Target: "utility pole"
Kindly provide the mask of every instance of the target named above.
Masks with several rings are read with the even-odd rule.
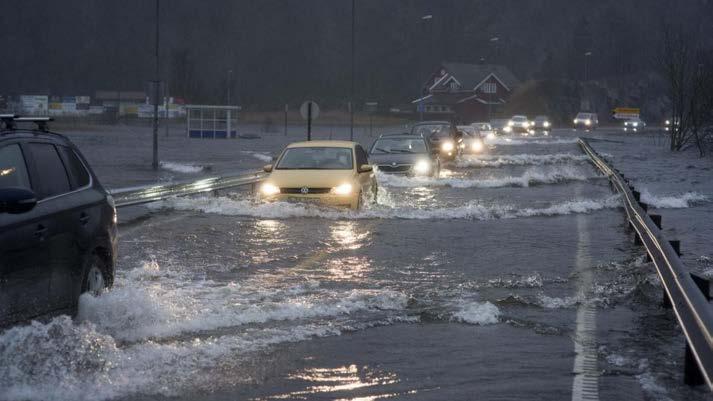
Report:
[[[419,107],[419,120],[423,122],[424,107],[425,109],[424,102],[424,98],[427,92],[427,87],[419,87],[420,96]],[[428,14],[421,17],[421,21],[423,22],[423,32],[424,38],[426,35],[426,23],[432,20],[433,16],[432,14]],[[421,85],[427,85],[426,82],[428,79],[428,63],[426,66],[426,70],[424,79]],[[429,62],[427,57],[431,56],[432,58],[432,54],[426,54],[427,63]],[[431,42],[430,39],[429,37],[429,42]]]
[[[159,9],[160,1],[156,0],[155,3],[156,8],[155,13],[155,69],[154,92],[154,105],[153,128],[153,155],[152,166],[154,170],[158,170],[158,113],[159,91],[160,82],[159,77]]]
[[[350,115],[350,141],[354,141],[354,107],[355,85],[355,12],[356,0],[352,0],[351,5],[351,92],[349,105]]]

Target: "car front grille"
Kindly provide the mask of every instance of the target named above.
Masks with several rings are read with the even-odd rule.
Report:
[[[295,188],[280,188],[280,192],[284,194],[325,194],[330,192],[332,188],[323,188],[301,187]],[[302,191],[306,189],[306,192]]]
[[[411,165],[378,165],[378,169],[379,171],[388,173],[391,172],[406,172],[410,170],[411,169]]]

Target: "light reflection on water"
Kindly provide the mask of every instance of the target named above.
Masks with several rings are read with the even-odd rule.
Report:
[[[286,393],[268,396],[259,400],[282,399],[301,399],[311,395],[363,391],[378,386],[392,385],[401,382],[395,373],[374,370],[367,366],[358,367],[356,364],[351,365],[332,368],[306,368],[287,376],[288,380],[304,382],[305,389]],[[383,399],[403,395],[398,393],[383,393],[379,394],[351,396],[336,398],[333,399],[354,401]],[[408,391],[412,394],[416,391]]]

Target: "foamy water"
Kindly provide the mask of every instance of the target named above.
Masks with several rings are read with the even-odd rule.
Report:
[[[267,152],[245,151],[241,151],[241,153],[245,154],[263,162],[264,162],[268,163],[272,161],[272,156]]]
[[[206,170],[206,166],[188,163],[182,163],[166,161],[160,161],[159,165],[162,169],[174,172],[188,174],[193,174],[201,172]]]
[[[486,178],[456,178],[446,177],[442,178],[422,177],[412,177],[384,174],[378,174],[378,180],[380,184],[393,187],[412,187],[431,186],[436,187],[440,186],[458,188],[493,188],[515,186],[524,187],[541,184],[553,184],[571,181],[584,181],[598,176],[575,166],[548,167],[536,166],[525,171],[522,175]]]

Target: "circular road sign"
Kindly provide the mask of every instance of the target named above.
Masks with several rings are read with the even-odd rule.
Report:
[[[308,118],[308,110],[310,103],[311,105],[311,116],[312,120],[316,119],[319,115],[319,111],[320,111],[319,107],[317,103],[313,101],[306,101],[301,105],[300,109],[300,113],[303,119],[307,120]]]

